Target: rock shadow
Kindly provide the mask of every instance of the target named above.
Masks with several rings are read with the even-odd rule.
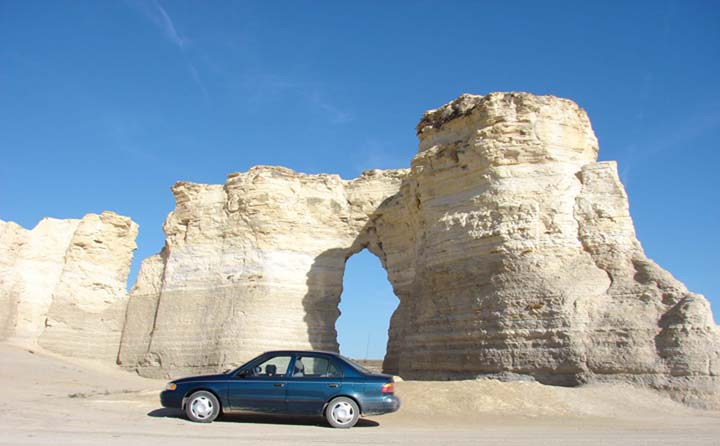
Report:
[[[308,290],[302,301],[303,307],[305,313],[304,318],[308,332],[308,340],[313,350],[339,351],[335,323],[340,315],[339,306],[340,298],[343,288],[343,279],[346,261],[356,251],[352,249],[333,248],[323,252],[315,258],[311,267],[307,274],[307,284]]]

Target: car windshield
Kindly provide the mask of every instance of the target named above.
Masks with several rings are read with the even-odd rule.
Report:
[[[237,367],[230,369],[224,371],[223,374],[234,374],[242,369],[249,364],[259,358],[257,357],[256,357]]]
[[[371,371],[356,362],[355,361],[344,356],[340,356],[341,358],[354,368],[359,371],[365,374],[372,374],[375,373]]]

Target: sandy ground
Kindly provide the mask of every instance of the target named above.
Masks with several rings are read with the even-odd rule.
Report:
[[[77,361],[0,343],[0,381],[3,393],[0,403],[0,445],[100,445],[130,444],[134,446],[166,444],[230,444],[296,445],[313,444],[431,445],[440,444],[467,445],[493,444],[512,445],[540,444],[545,445],[720,445],[720,413],[691,409],[651,392],[625,386],[601,385],[578,388],[559,388],[530,383],[502,383],[495,381],[427,382],[403,382],[397,384],[397,392],[404,404],[400,412],[361,420],[355,428],[348,430],[331,429],[316,418],[280,418],[233,415],[208,425],[192,423],[159,405],[158,394],[166,382],[142,378],[110,367],[90,362]]]

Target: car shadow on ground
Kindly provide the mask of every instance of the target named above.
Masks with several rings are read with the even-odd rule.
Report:
[[[320,417],[310,416],[305,417],[297,416],[286,416],[264,415],[248,414],[230,413],[221,415],[215,422],[220,423],[244,423],[263,424],[286,425],[295,425],[314,426],[330,428],[326,421]],[[148,412],[146,416],[157,418],[174,418],[185,419],[184,414],[179,409],[160,408]],[[375,421],[361,418],[353,428],[374,427],[378,427],[379,423]]]

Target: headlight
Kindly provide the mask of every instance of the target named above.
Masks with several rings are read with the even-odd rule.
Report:
[[[166,384],[166,390],[174,391],[177,387],[175,383],[174,383],[171,382]]]

